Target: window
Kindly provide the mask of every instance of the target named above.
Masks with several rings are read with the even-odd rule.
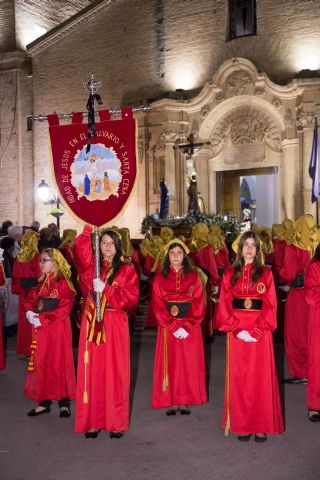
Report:
[[[256,34],[256,0],[230,0],[230,39],[233,39]]]

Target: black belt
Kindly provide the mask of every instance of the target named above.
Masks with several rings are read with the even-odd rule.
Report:
[[[232,301],[232,305],[234,309],[241,310],[261,310],[262,308],[262,301],[261,299],[253,298],[234,298]]]
[[[292,288],[303,288],[304,286],[304,275],[302,273],[298,273],[292,282],[291,285]]]

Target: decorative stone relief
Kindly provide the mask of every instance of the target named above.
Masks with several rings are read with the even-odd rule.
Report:
[[[223,101],[224,97],[224,92],[220,91],[222,92],[218,92],[215,97],[216,102],[219,103],[222,101]]]
[[[226,89],[231,91],[234,95],[240,95],[244,93],[248,85],[253,84],[253,83],[252,79],[248,72],[241,70],[233,73],[227,78],[226,85]]]
[[[201,108],[200,115],[203,119],[206,118],[206,117],[210,111],[210,109],[209,105],[206,105]]]
[[[272,104],[275,108],[280,109],[282,105],[282,103],[280,99],[279,98],[275,98],[272,100]]]
[[[138,153],[139,163],[142,163],[144,156],[146,143],[145,136],[144,134],[140,134],[138,137]]]
[[[285,112],[285,124],[287,128],[290,128],[294,126],[293,114],[291,109],[289,108],[287,108]]]
[[[281,151],[281,133],[279,128],[273,120],[269,119],[267,115],[257,110],[253,110],[246,108],[231,113],[224,119],[218,125],[210,139],[212,147],[216,154],[222,149],[224,145],[260,145],[266,143],[274,150]]]
[[[300,132],[305,128],[313,128],[314,124],[315,114],[314,112],[302,112],[299,108],[298,111],[298,115],[296,121],[296,127],[298,132]]]

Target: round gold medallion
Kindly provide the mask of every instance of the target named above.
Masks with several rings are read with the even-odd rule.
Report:
[[[174,317],[178,315],[179,311],[178,307],[177,305],[173,305],[170,310],[171,315],[174,316]]]
[[[250,309],[252,306],[252,300],[250,298],[246,298],[244,301],[244,305],[245,309]]]
[[[259,294],[263,294],[265,292],[266,288],[265,284],[261,282],[259,283],[258,283],[257,287],[257,291]]]

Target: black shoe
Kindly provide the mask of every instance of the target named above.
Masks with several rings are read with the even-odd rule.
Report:
[[[118,439],[123,437],[124,433],[124,431],[115,431],[117,432],[111,431],[113,432],[110,432],[109,436],[111,437],[109,438],[114,438]]]
[[[251,436],[251,434],[246,434],[248,435],[240,435],[238,436],[238,440],[242,442],[248,442],[250,440]]]
[[[288,377],[290,378],[285,378],[283,381],[283,383],[290,384],[307,384],[307,378],[303,377],[304,378],[294,377]]]
[[[70,417],[71,416],[71,412],[69,407],[60,407],[60,418],[66,417]]]
[[[187,408],[183,409],[179,409],[180,414],[183,415],[190,415],[191,413],[192,412],[188,409]]]
[[[309,410],[308,415],[308,419],[312,422],[320,422],[320,411],[317,411],[317,413],[313,413],[311,414]]]
[[[264,433],[259,435],[255,434],[254,440],[256,441],[254,442],[262,443],[266,441],[267,439],[267,435]]]
[[[177,411],[177,409],[169,409],[166,411],[166,415],[169,416],[171,416],[176,415]]]
[[[28,412],[27,415],[28,416],[32,417],[48,413],[50,413],[51,410],[50,407],[47,407],[40,411],[36,411],[36,409],[33,409]]]
[[[100,429],[95,431],[89,432],[91,431],[85,432],[85,437],[88,438],[97,438],[98,434],[101,430]]]

